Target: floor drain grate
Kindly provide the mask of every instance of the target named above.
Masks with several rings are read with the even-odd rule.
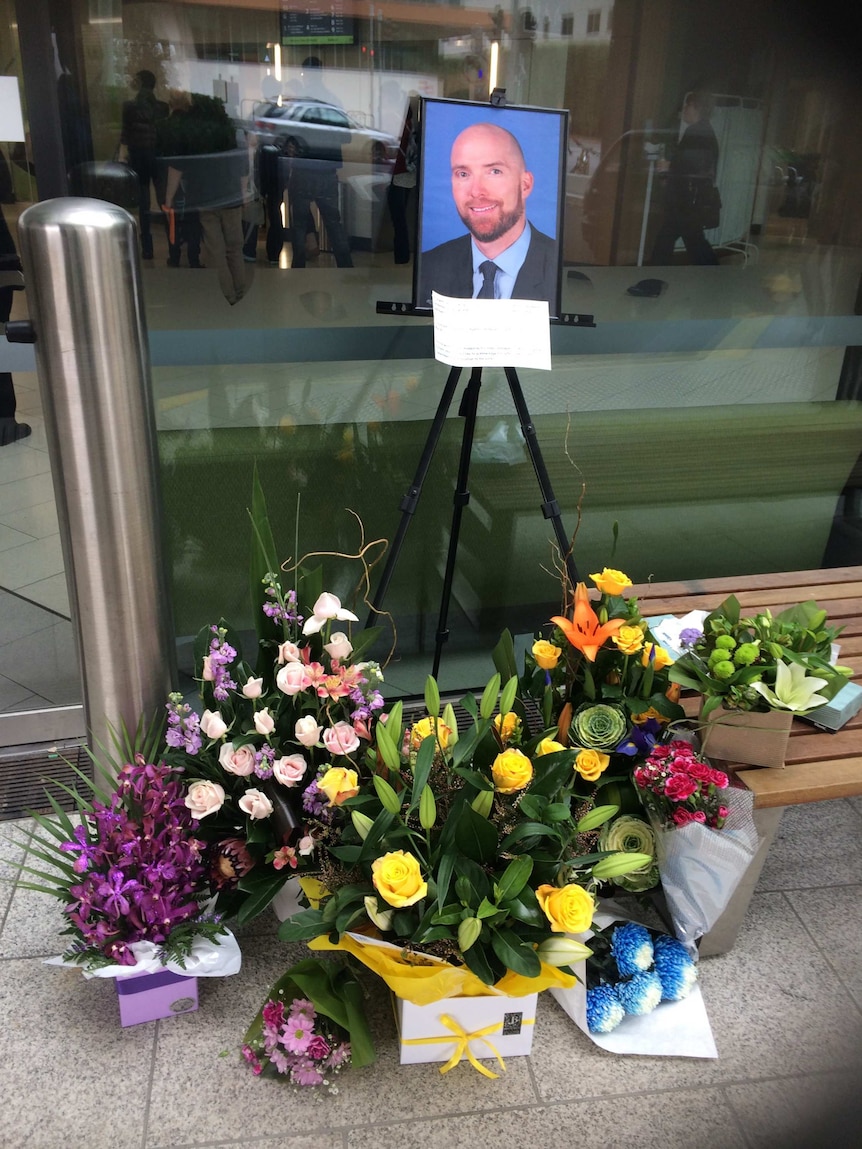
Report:
[[[51,807],[45,796],[47,787],[64,810],[75,809],[74,801],[60,788],[49,785],[54,780],[71,787],[82,785],[68,764],[75,766],[92,779],[92,763],[83,745],[79,742],[61,743],[11,747],[0,750],[0,821],[26,818],[29,812],[52,813]]]

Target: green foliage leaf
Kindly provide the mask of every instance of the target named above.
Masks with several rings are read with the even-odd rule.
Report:
[[[455,819],[455,841],[459,850],[467,857],[482,865],[492,864],[497,854],[498,833],[495,826],[476,812],[468,805],[462,802],[456,806],[451,816]]]
[[[415,808],[418,804],[422,793],[426,789],[437,747],[435,738],[429,736],[422,741],[417,752],[413,773],[413,784],[411,802],[411,808]]]
[[[429,675],[426,679],[424,693],[426,709],[430,717],[435,718],[439,716],[440,710],[440,696],[438,684],[433,676]]]
[[[496,899],[498,903],[508,901],[519,896],[529,879],[533,869],[533,860],[527,855],[520,855],[512,860],[496,883],[497,888]]]
[[[514,931],[503,928],[492,928],[491,935],[491,945],[496,956],[508,969],[527,977],[537,977],[541,971],[541,965],[540,960],[531,946],[523,942]]]
[[[517,679],[518,671],[516,662],[514,642],[512,634],[508,629],[504,629],[492,653],[494,666],[501,676],[501,681],[507,681],[513,677]]]
[[[280,924],[278,931],[279,938],[284,941],[307,941],[326,933],[328,927],[321,909],[307,909],[298,912]]]
[[[504,715],[510,712],[513,708],[518,686],[518,681],[517,674],[507,680],[504,688],[501,694],[500,707],[500,713]]]
[[[484,690],[479,705],[479,713],[480,717],[487,719],[491,718],[497,705],[497,700],[500,692],[501,676],[496,673],[489,681]]]

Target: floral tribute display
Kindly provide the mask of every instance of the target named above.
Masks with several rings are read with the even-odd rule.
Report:
[[[109,795],[72,767],[92,794],[71,790],[80,817],[77,825],[49,794],[55,817],[33,814],[39,829],[28,834],[27,855],[48,864],[49,870],[26,865],[22,868],[40,881],[19,884],[54,895],[62,902],[66,929],[73,939],[62,959],[91,971],[114,966],[136,966],[145,954],[156,952],[163,965],[171,960],[182,968],[200,938],[216,943],[228,933],[219,916],[209,909],[210,892],[205,855],[205,843],[197,834],[198,823],[185,803],[186,790],[178,771],[163,762],[149,762],[140,753],[118,770],[116,790]]]
[[[727,773],[712,767],[696,752],[690,742],[674,740],[653,748],[645,762],[634,769],[634,779],[646,807],[655,813],[660,823],[667,827],[682,826],[697,822],[714,829],[722,829],[730,812],[722,793],[730,786]]]
[[[637,599],[624,597],[631,580],[622,572],[608,568],[590,576],[601,594],[595,602],[582,582],[575,587],[571,607],[563,614],[552,618],[550,636],[537,638],[527,655],[521,690],[539,703],[545,725],[556,724],[559,744],[576,749],[577,770],[587,782],[629,781],[632,761],[647,754],[658,741],[669,724],[685,717],[678,703],[679,689],[670,682],[671,655],[656,642],[638,608]]]
[[[441,710],[437,683],[429,677],[425,693],[427,716],[405,726],[400,702],[376,723],[374,744],[341,782],[320,784],[328,800],[317,818],[311,816],[307,829],[317,843],[318,874],[324,890],[318,903],[293,915],[279,928],[282,939],[347,949],[383,976],[398,995],[422,1004],[461,993],[484,993],[490,985],[514,995],[531,993],[550,984],[572,984],[567,967],[587,951],[566,935],[589,928],[599,884],[648,862],[647,856],[597,850],[597,830],[616,808],[596,809],[576,767],[577,751],[540,735],[529,737],[514,706],[518,682],[513,676],[501,691],[500,675],[494,675],[479,700],[468,694],[460,703],[472,721],[468,730],[459,733],[451,705]],[[362,937],[369,934],[393,946],[363,945]]]
[[[369,629],[352,641],[343,628],[357,618],[335,595],[319,590],[319,572],[299,578],[298,589],[283,590],[279,576],[269,571],[262,580],[264,594],[260,612],[257,655],[254,665],[243,658],[240,637],[224,622],[203,628],[196,641],[196,676],[200,679],[201,714],[175,693],[168,702],[167,760],[184,769],[186,806],[198,821],[210,877],[220,908],[244,921],[262,911],[293,874],[318,867],[316,852],[331,820],[332,800],[356,792],[358,763],[371,742],[375,720],[382,707],[382,672],[376,663],[359,661],[359,654],[378,634]]]
[[[732,595],[706,617],[702,627],[682,631],[680,637],[684,652],[670,671],[672,682],[703,694],[702,720],[720,706],[730,710],[764,712],[778,709],[800,714],[827,703],[846,683],[852,671],[832,664],[832,645],[843,629],[827,625],[827,612],[810,600],[773,615],[768,609],[749,617],[742,616],[739,601]]]
[[[594,936],[590,941],[593,953],[586,963],[587,973],[586,1018],[591,1033],[610,1033],[628,1016],[642,1016],[650,1013],[666,1001],[678,1001],[688,996],[697,981],[697,967],[680,940],[631,921],[614,926],[611,930]]]
[[[341,1071],[352,1064],[360,1066],[374,1061],[374,1052],[362,1009],[362,992],[353,975],[343,965],[309,959],[292,966],[271,988],[264,1003],[247,1031],[242,1049],[243,1058],[256,1076],[273,1075],[300,1087],[324,1087],[330,1094],[339,1092],[335,1080]]]

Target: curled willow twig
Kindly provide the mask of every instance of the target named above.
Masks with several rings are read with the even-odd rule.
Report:
[[[289,559],[281,563],[281,569],[286,575],[295,572],[309,559],[321,557],[333,557],[360,562],[362,566],[362,575],[357,581],[352,593],[354,597],[361,592],[363,604],[380,617],[387,619],[392,631],[392,639],[390,647],[382,666],[383,670],[389,664],[395,652],[397,641],[397,630],[394,618],[390,612],[375,607],[370,598],[370,574],[383,558],[389,545],[389,541],[383,537],[366,542],[364,525],[359,514],[350,508],[345,508],[357,521],[360,535],[359,548],[355,553],[348,553],[335,550],[317,550],[305,553],[295,562],[291,564]],[[377,547],[379,552],[370,562],[367,556]]]

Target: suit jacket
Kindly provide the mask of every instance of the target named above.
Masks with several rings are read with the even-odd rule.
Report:
[[[416,307],[431,307],[431,291],[454,298],[471,298],[473,294],[473,273],[470,235],[466,234],[422,253],[420,274],[416,294]],[[554,240],[532,227],[531,240],[527,255],[514,284],[512,299],[547,300],[553,314],[557,304],[559,278],[558,249]]]

